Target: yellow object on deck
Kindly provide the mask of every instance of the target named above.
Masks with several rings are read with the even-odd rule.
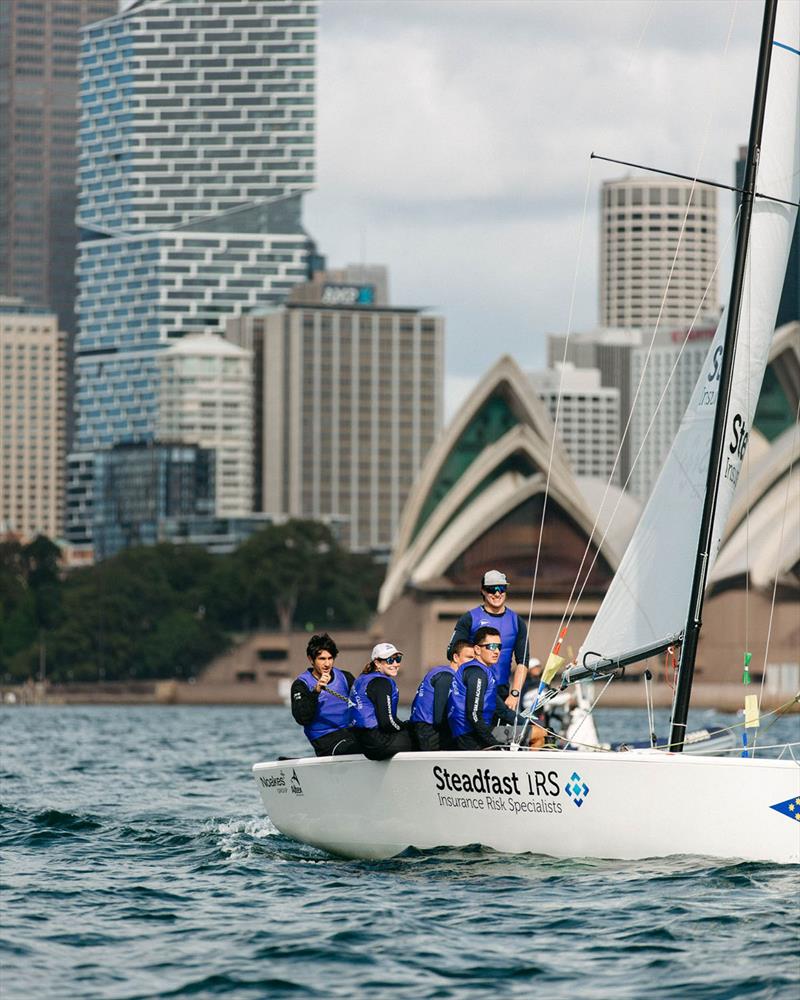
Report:
[[[565,658],[559,656],[551,652],[548,657],[542,676],[542,680],[545,684],[549,684],[557,672],[562,668],[566,661]]]

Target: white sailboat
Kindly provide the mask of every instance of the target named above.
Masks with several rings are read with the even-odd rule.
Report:
[[[408,849],[479,844],[504,852],[535,852],[553,856],[632,859],[683,854],[800,864],[800,764],[793,759],[703,756],[657,750],[621,752],[510,749],[505,752],[431,753],[402,754],[380,764],[360,757],[317,758],[256,764],[252,771],[271,821],[286,835],[346,857],[385,858]],[[800,4],[795,0],[767,0],[737,253],[728,317],[723,315],[705,367],[660,478],[574,666],[565,672],[563,684],[615,673],[620,667],[678,642],[682,649],[671,739],[673,748],[682,749],[704,584],[718,548],[731,503],[768,356],[800,194]]]

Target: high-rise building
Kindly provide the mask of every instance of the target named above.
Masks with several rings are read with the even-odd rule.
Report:
[[[128,547],[175,540],[175,526],[186,522],[205,521],[213,517],[215,502],[214,476],[215,470],[214,451],[183,443],[151,442],[132,444],[118,444],[97,456],[95,471],[97,497],[94,522],[94,554],[97,559],[105,559]]]
[[[117,12],[117,0],[4,0],[0,5],[0,242],[0,295],[21,297],[33,305],[44,306],[56,314],[59,329],[74,334],[75,260],[78,232],[75,221],[76,193],[76,156],[79,26]]]
[[[558,434],[576,475],[596,477],[618,484],[620,480],[619,462],[615,463],[620,441],[620,394],[618,388],[602,386],[600,370],[588,368],[577,368],[570,362],[563,365],[559,362],[551,369],[530,373],[529,378],[538,396],[545,404],[554,423],[558,417]]]
[[[85,237],[79,248],[79,331],[76,343],[76,429],[70,465],[68,529],[71,540],[84,543],[91,538],[93,454],[122,440],[151,441],[158,430],[159,353],[184,334],[223,329],[225,317],[278,304],[293,286],[307,277],[314,246],[301,225],[301,199],[314,181],[316,3],[312,0],[279,0],[245,3],[240,0],[135,0],[115,16],[83,29],[81,51],[81,107],[78,220]]]
[[[628,481],[631,461],[630,433],[624,434],[631,410],[631,401],[635,386],[631,387],[631,352],[643,342],[641,330],[633,329],[601,328],[589,333],[572,334],[568,339],[565,335],[550,335],[547,339],[547,363],[551,369],[563,362],[574,365],[577,369],[595,369],[599,371],[601,386],[615,389],[619,395],[619,434],[622,439],[620,454],[617,470],[618,482],[623,485]]]
[[[39,308],[26,306],[21,299],[0,298],[0,531],[14,533],[27,540],[42,533],[53,539],[61,535],[63,524],[63,488],[65,388],[65,334],[59,330],[57,317]]]
[[[720,310],[716,270],[718,260],[717,213],[716,189],[678,179],[625,178],[606,182],[602,185],[600,249],[600,324],[606,327],[642,328],[649,333],[656,327],[667,329],[689,326],[698,319],[716,318]]]
[[[255,387],[256,509],[274,515],[345,521],[339,533],[343,543],[353,550],[386,551],[391,547],[406,496],[442,424],[444,323],[441,317],[428,315],[418,308],[390,306],[383,298],[389,283],[373,268],[361,274],[373,277],[371,282],[341,281],[342,272],[319,273],[310,284],[298,287],[284,306],[260,316],[243,316],[228,322],[226,337],[253,351],[255,358]]]
[[[639,395],[632,412],[629,431],[630,479],[627,490],[643,501],[648,498],[666,458],[706,360],[715,331],[714,326],[690,329],[658,332],[651,347],[643,344],[631,350],[630,357],[630,382],[632,395],[638,389]]]
[[[158,438],[164,440],[175,440],[196,444],[214,452],[216,459],[215,513],[219,517],[242,517],[251,514],[253,507],[253,448],[252,353],[212,333],[186,335],[159,355],[160,374]]]
[[[789,323],[800,321],[800,214],[795,222],[795,230],[790,249],[785,279],[776,320],[776,329]],[[735,165],[735,183],[738,188],[743,188],[746,164],[747,145],[739,147],[739,155]],[[737,206],[741,197],[737,194],[736,199]]]
[[[648,496],[683,416],[705,359],[715,330],[713,326],[696,326],[689,329],[660,329],[645,336],[640,330],[599,329],[591,333],[571,335],[566,347],[566,359],[580,369],[598,369],[602,386],[615,388],[619,393],[619,438],[623,436],[618,467],[618,483],[643,501]],[[548,363],[555,367],[565,356],[565,336],[548,336]]]

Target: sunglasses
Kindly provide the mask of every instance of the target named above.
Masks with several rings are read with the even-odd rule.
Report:
[[[383,658],[380,662],[384,662],[388,665],[400,664],[402,661],[403,655],[399,653],[395,655],[387,658]]]
[[[500,643],[484,643],[486,644],[481,644],[481,648],[487,649],[491,651],[498,651],[502,648]]]
[[[488,586],[483,589],[488,594],[495,595],[504,594],[507,590],[507,586],[503,585],[497,585],[493,586]]]

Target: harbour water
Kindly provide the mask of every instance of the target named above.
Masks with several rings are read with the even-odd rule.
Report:
[[[2,738],[0,992],[4,1000],[24,998],[281,997],[455,998],[487,996],[557,998],[796,998],[800,993],[798,870],[771,864],[721,863],[698,857],[642,862],[561,861],[534,856],[508,857],[476,849],[413,854],[381,863],[346,862],[281,836],[263,814],[249,767],[256,761],[305,751],[302,734],[283,708],[41,708],[0,708]],[[603,738],[646,737],[644,712],[609,710],[597,714]],[[769,742],[800,739],[800,719],[781,718],[763,738]],[[708,712],[692,717],[693,725],[734,724],[735,718]]]

